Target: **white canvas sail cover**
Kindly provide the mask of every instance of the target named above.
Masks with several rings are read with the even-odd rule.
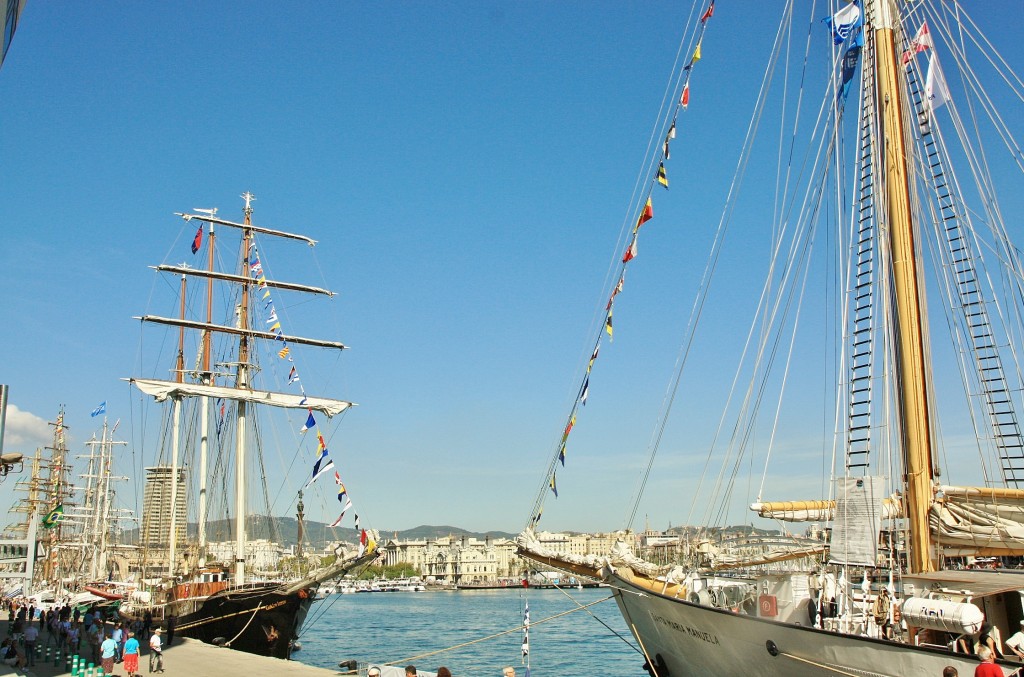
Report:
[[[835,515],[830,548],[830,562],[851,565],[876,566],[879,534],[885,499],[885,478],[877,475],[857,478],[848,477],[836,479]]]
[[[234,388],[230,387],[189,383],[180,383],[172,381],[153,379],[128,379],[142,392],[159,402],[176,397],[200,397],[221,398],[234,401],[242,401],[290,409],[311,409],[322,413],[329,417],[339,414],[353,404],[349,402],[325,398],[267,391]]]
[[[930,513],[930,527],[935,538],[940,545],[948,549],[955,549],[963,553],[993,551],[1001,554],[1024,553],[1024,492],[1014,489],[971,487],[941,486]]]
[[[753,503],[749,508],[760,517],[791,522],[829,522],[835,520],[836,510],[836,502],[832,500],[804,500],[800,501],[777,501]],[[896,519],[902,517],[902,505],[897,495],[892,495],[884,500],[882,518],[886,520]]]

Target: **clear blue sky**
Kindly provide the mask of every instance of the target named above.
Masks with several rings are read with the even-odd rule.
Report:
[[[606,270],[619,259],[619,229],[637,206],[633,190],[643,163],[690,8],[675,3],[499,2],[412,3],[63,3],[29,2],[0,75],[0,307],[8,321],[0,380],[11,387],[6,450],[27,452],[48,441],[45,425],[64,403],[75,452],[99,426],[88,414],[101,400],[131,440],[130,391],[119,379],[140,369],[140,329],[132,315],[174,313],[152,303],[162,284],[146,266],[187,260],[189,231],[172,212],[216,206],[224,218],[240,218],[241,191],[255,193],[255,223],[300,231],[320,241],[310,266],[292,276],[342,293],[296,332],[334,338],[351,346],[330,373],[331,394],[360,403],[332,437],[331,448],[366,526],[403,530],[423,523],[516,531],[524,524],[578,384],[576,376],[593,340],[592,322],[607,293]],[[605,347],[559,483],[563,506],[549,501],[544,526],[580,530],[619,529],[661,398],[765,62],[761,52],[773,37],[775,3],[719,2],[669,169],[672,190],[655,192],[655,210],[616,312],[616,341]],[[689,501],[653,503],[644,509],[658,528],[682,520]],[[306,503],[313,519],[333,520],[332,482]],[[1020,19],[1021,1],[1000,0],[979,20]],[[155,451],[132,447],[130,470]],[[0,487],[0,504],[11,494],[12,477]],[[697,399],[690,412],[715,418]],[[1021,64],[1019,39],[1008,59]]]

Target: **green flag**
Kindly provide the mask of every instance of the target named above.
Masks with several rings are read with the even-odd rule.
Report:
[[[43,527],[49,529],[55,527],[64,516],[64,508],[62,503],[60,503],[52,509],[44,518],[42,523]]]

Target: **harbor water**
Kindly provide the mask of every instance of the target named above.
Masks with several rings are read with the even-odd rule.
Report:
[[[530,672],[533,677],[570,674],[645,675],[643,660],[607,588],[567,589],[514,589],[500,590],[334,594],[313,605],[300,638],[302,649],[292,655],[295,660],[318,667],[337,668],[339,661],[351,659],[364,663],[414,664],[420,669],[433,672],[440,666],[447,666],[455,677],[500,676],[503,665],[515,666],[518,677],[526,673],[522,653],[522,620],[528,602],[530,618]]]

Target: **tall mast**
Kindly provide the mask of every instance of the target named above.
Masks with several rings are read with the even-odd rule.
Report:
[[[235,532],[236,548],[234,585],[243,585],[245,581],[245,567],[246,545],[245,522],[246,509],[245,494],[245,428],[247,407],[245,401],[239,401],[237,407],[236,448],[236,517]],[[242,284],[239,314],[239,327],[244,331],[248,329],[249,269],[249,258],[253,232],[251,228],[252,201],[256,197],[248,191],[241,196],[245,201],[242,246],[243,275],[245,279]],[[240,334],[236,387],[245,389],[248,385],[248,338],[246,334]]]
[[[198,528],[198,565],[203,568],[206,563],[207,462],[208,454],[209,426],[209,397],[203,397],[201,401],[201,420],[199,483]],[[213,302],[213,279],[215,234],[213,222],[208,225],[208,262],[207,271],[212,274],[207,281],[206,318],[207,325],[212,324]],[[201,380],[204,385],[212,384],[213,377],[211,365],[211,331],[205,330],[202,335],[202,355]],[[215,216],[217,208],[206,210],[196,210]]]
[[[95,550],[96,536],[99,527],[98,523],[99,509],[98,497],[99,483],[98,475],[96,471],[96,458],[95,453],[96,437],[94,432],[87,445],[89,449],[88,464],[88,471],[86,475],[86,486],[85,503],[89,512],[86,517],[91,521],[91,528],[83,528],[83,540],[87,539],[88,545],[92,552],[89,558],[90,566],[90,578],[96,578],[96,554]]]
[[[49,424],[54,426],[53,437],[53,445],[51,449],[49,487],[51,508],[62,504],[67,491],[67,476],[66,462],[67,450],[65,441],[64,409],[62,405],[59,411],[56,422]],[[43,568],[43,575],[46,580],[51,581],[55,578],[58,567],[58,544],[61,540],[63,527],[61,519],[54,527],[48,530],[49,550]]]
[[[178,466],[180,450],[180,426],[182,397],[176,395],[173,399],[171,484],[170,489],[170,519],[168,572],[173,576],[176,570],[177,557],[177,506]],[[182,383],[184,379],[184,327],[179,327],[179,336],[178,355],[176,363],[175,382]],[[187,280],[186,276],[182,275],[180,291],[180,315],[184,320],[186,307],[185,301]]]
[[[911,210],[901,82],[902,73],[896,42],[898,12],[892,0],[871,0],[871,20],[873,24],[878,90],[877,94],[882,134],[886,211],[883,218],[888,232],[897,316],[897,394],[901,415],[907,515],[909,526],[909,567],[912,573],[934,570],[928,515],[932,499],[932,444],[930,430],[926,356],[922,323],[922,303],[914,225]]]

